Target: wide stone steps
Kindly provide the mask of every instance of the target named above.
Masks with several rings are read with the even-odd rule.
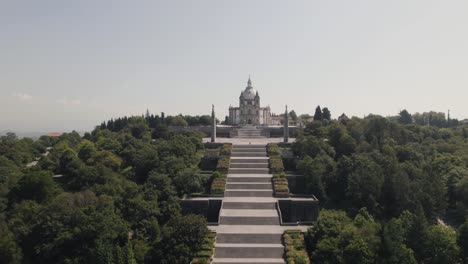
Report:
[[[266,146],[265,145],[257,144],[237,144],[232,146],[233,149],[248,148],[253,148],[266,149]]]
[[[244,139],[263,139],[267,137],[263,136],[237,136],[237,138]]]
[[[240,182],[245,182],[264,183],[271,183],[271,179],[272,179],[271,175],[262,176],[255,174],[255,176],[246,176],[249,174],[239,174],[242,175],[247,175],[243,177],[236,176],[238,177],[232,177],[232,176],[227,178],[227,182],[229,183]]]
[[[226,243],[215,243],[215,249],[214,258],[239,258],[240,255],[243,258],[282,258],[284,253],[284,248],[281,243],[277,244],[262,244],[256,243],[252,244]]]
[[[216,241],[216,243],[240,243],[251,244],[255,243],[266,244],[281,244],[282,242],[282,234],[259,234],[255,233],[247,234],[229,234],[223,233],[225,234],[217,234]]]
[[[237,129],[237,134],[240,136],[246,135],[244,136],[255,135],[259,135],[260,137],[261,133],[261,130],[255,129],[251,129],[247,130],[243,129],[239,129],[238,131]]]
[[[267,162],[259,163],[240,163],[236,162],[232,163],[231,161],[230,168],[268,168],[268,164],[269,165]]]
[[[270,183],[266,183],[246,182],[238,182],[234,183],[230,182],[232,183],[227,183],[226,188],[227,189],[231,190],[240,189],[262,189],[271,190],[272,186],[272,184]]]
[[[220,224],[225,225],[278,225],[280,224],[278,216],[274,217],[267,217],[259,216],[255,217],[249,216],[222,216],[224,217],[220,217]]]
[[[235,189],[237,190],[226,189],[224,196],[227,197],[273,197],[273,190],[256,189],[252,190],[248,189],[241,189],[243,190]]]
[[[234,150],[231,154],[231,157],[267,157],[267,153],[265,152],[234,152]]]
[[[232,173],[233,174],[267,174],[269,173],[269,169],[267,168],[231,168],[228,170],[228,174]]]
[[[280,221],[276,206],[276,200],[273,196],[272,184],[271,182],[272,176],[269,172],[268,159],[265,145],[234,145],[231,155],[230,166],[228,171],[226,188],[220,215],[214,254],[212,263],[237,264],[246,264],[253,263],[274,264],[283,263],[284,247],[282,243],[282,236],[283,230],[280,226]],[[261,137],[258,129],[244,133],[240,130],[240,137]]]
[[[231,157],[231,163],[267,163],[269,162],[269,158],[267,157]]]
[[[273,202],[223,202],[223,209],[257,209],[264,210],[266,209],[271,210],[275,210],[277,205]]]
[[[245,148],[233,148],[232,151],[233,153],[238,152],[266,152],[266,149],[264,148],[256,148],[252,147],[248,148],[247,147]]]
[[[220,224],[231,225],[279,225],[279,217],[276,210],[252,209],[222,209],[220,217]]]
[[[281,258],[271,258],[273,259],[267,258],[219,258],[215,258],[217,259],[213,259],[212,264],[259,264],[257,263],[264,264],[279,264],[283,263],[284,264],[286,262]]]

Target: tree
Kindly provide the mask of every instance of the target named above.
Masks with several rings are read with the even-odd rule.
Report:
[[[383,257],[384,263],[389,264],[397,264],[401,263],[406,264],[415,264],[417,263],[412,249],[408,248],[405,243],[408,230],[406,230],[405,223],[401,219],[397,219],[393,218],[384,226],[383,233]]]
[[[5,222],[1,221],[0,222],[0,263],[5,263],[18,264],[22,263],[22,255],[21,248],[19,247],[13,234],[8,228]]]
[[[121,151],[122,147],[122,145],[117,140],[107,137],[100,137],[97,141],[97,145],[99,149],[110,151],[117,154],[118,153]]]
[[[316,224],[310,228],[308,230],[305,236],[305,240],[308,252],[313,262],[320,263],[343,263],[343,250],[340,244],[339,235],[343,234],[347,226],[351,224],[352,220],[342,211],[326,210],[322,210]]]
[[[114,201],[111,197],[104,195],[98,197],[90,191],[76,193],[65,193],[58,196],[44,209],[38,217],[39,223],[31,235],[32,241],[36,241],[34,248],[34,258],[37,263],[86,263],[99,258],[100,248],[113,249],[115,245],[123,246],[128,238],[128,226],[116,212],[114,205]]]
[[[293,110],[292,109],[289,113],[289,115],[293,121],[297,121],[298,117],[295,111]]]
[[[107,167],[115,171],[119,170],[122,163],[122,159],[116,155],[109,151],[98,151],[92,158],[92,164],[99,164]]]
[[[331,114],[330,110],[326,107],[322,109],[322,118],[325,120],[329,120],[330,122],[331,118]]]
[[[399,112],[398,122],[401,124],[411,124],[413,121],[411,114],[405,109]]]
[[[457,263],[459,259],[460,249],[456,242],[456,232],[449,227],[441,225],[434,225],[428,228],[426,237],[423,241],[428,262],[429,263],[439,264],[450,263]]]
[[[360,210],[359,214],[352,220],[342,211],[322,210],[316,225],[309,228],[306,234],[305,240],[309,254],[313,263],[375,263],[380,246],[380,237],[379,239],[380,225],[364,210]]]
[[[83,162],[87,162],[96,152],[97,151],[94,145],[91,141],[87,140],[83,140],[78,146],[78,156]]]
[[[355,164],[348,183],[348,194],[351,198],[355,209],[364,207],[368,208],[370,212],[375,213],[377,209],[383,183],[384,183],[384,176],[381,168],[366,154],[360,154],[355,156],[354,162]]]
[[[146,121],[143,117],[139,116],[141,117],[132,117],[128,119],[128,124],[126,127],[131,133],[134,138],[141,139],[148,138],[149,140],[150,134],[150,130],[148,125]]]
[[[461,250],[462,258],[463,256],[463,261],[464,263],[468,263],[468,219],[466,219],[464,223],[459,227],[458,232],[457,243],[459,246]]]
[[[197,215],[186,215],[188,216],[173,217],[164,228],[162,232],[162,240],[152,248],[151,259],[154,263],[168,264],[177,263],[189,263],[201,246],[209,231],[207,227],[206,219],[204,217]]]
[[[184,119],[182,116],[176,116],[171,120],[170,125],[175,126],[180,126],[184,127],[189,125],[188,124]]]
[[[357,147],[357,143],[355,139],[348,134],[343,134],[339,139],[339,141],[335,149],[337,153],[337,156],[346,155],[350,155],[355,152],[355,151]]]
[[[181,194],[186,194],[195,193],[203,191],[202,182],[202,181],[197,169],[189,168],[181,171],[175,176],[173,181],[175,186]]]
[[[8,200],[7,202],[7,196],[10,190],[17,182],[21,175],[20,169],[14,162],[3,156],[0,156],[0,213],[7,207]]]
[[[155,139],[168,139],[170,135],[170,133],[167,126],[163,124],[161,124],[156,126],[152,133],[152,138]]]
[[[344,263],[356,263],[369,264],[373,263],[372,253],[362,238],[356,237],[358,238],[353,238],[349,243],[344,249]]]
[[[19,202],[23,200],[33,200],[40,203],[45,202],[53,198],[59,191],[59,190],[52,178],[52,173],[45,171],[39,171],[37,172],[33,172],[24,176],[18,181],[18,185],[13,188],[10,193],[10,201]]]
[[[322,111],[320,107],[321,106],[317,106],[315,110],[314,118],[314,122],[315,120],[317,121],[321,121],[323,120],[323,116]]]
[[[320,167],[320,165],[307,155],[305,158],[298,163],[298,168],[301,173],[305,175],[306,187],[305,189],[307,193],[315,195],[323,205],[327,199],[326,194],[322,180],[322,174],[325,169]]]

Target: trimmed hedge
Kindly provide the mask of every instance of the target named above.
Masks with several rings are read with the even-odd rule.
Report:
[[[214,178],[212,183],[211,186],[211,192],[210,190],[211,196],[224,196],[225,189],[226,185],[226,178],[224,177],[220,177],[218,178]]]
[[[283,242],[285,246],[285,250],[286,260],[287,264],[310,264],[310,259],[307,253],[305,246],[304,237],[304,233],[299,230],[286,230],[283,234]]]
[[[284,172],[284,167],[283,162],[281,158],[282,157],[270,157],[269,162],[270,169],[270,173],[279,173]]]
[[[282,149],[276,144],[270,143],[267,146],[267,152],[269,157],[280,157],[282,153]]]
[[[200,250],[196,253],[195,257],[192,261],[191,263],[194,264],[207,264],[211,263],[211,261],[214,251],[214,245],[216,234],[215,232],[210,232],[204,240],[204,242],[200,248]]]
[[[272,182],[273,180],[273,184],[274,196],[278,198],[287,198],[290,196],[289,193],[288,182],[286,178],[284,173],[276,173],[273,177]]]
[[[222,174],[227,174],[228,171],[230,166],[230,158],[228,157],[223,157],[219,159],[217,165],[216,170]]]
[[[230,156],[232,152],[232,144],[228,143],[224,143],[226,144],[223,144],[220,150],[219,155],[222,156]]]

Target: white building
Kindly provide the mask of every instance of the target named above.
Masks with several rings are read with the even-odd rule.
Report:
[[[239,99],[239,107],[229,107],[229,124],[232,125],[256,125],[254,126],[264,125],[266,126],[271,124],[271,114],[269,106],[265,107],[260,107],[260,98],[258,92],[253,89],[251,80],[249,76],[246,89],[241,92]]]

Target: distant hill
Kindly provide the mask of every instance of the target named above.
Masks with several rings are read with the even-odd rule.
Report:
[[[15,133],[19,138],[23,138],[25,137],[34,139],[38,139],[39,137],[53,133],[59,133],[57,132],[18,132],[10,130],[2,130],[4,131],[0,131],[0,136],[3,136],[11,132],[11,133]],[[76,131],[82,136],[83,136],[86,131]],[[61,133],[63,132],[58,132]]]

